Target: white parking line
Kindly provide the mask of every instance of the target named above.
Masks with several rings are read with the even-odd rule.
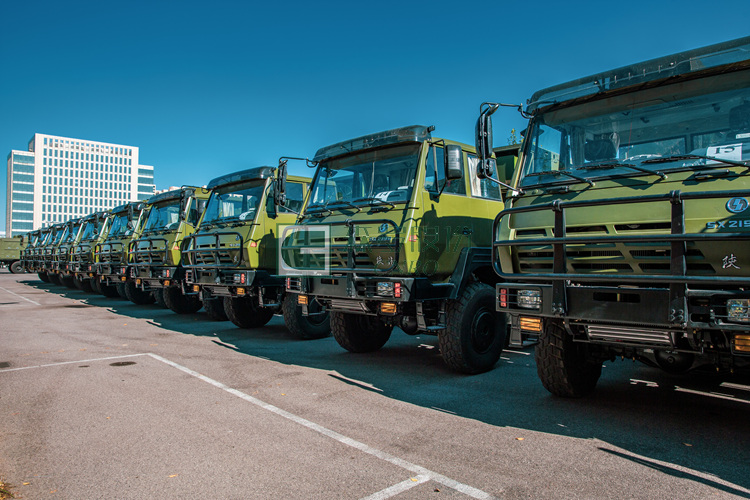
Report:
[[[71,364],[120,359],[131,357],[148,356],[257,406],[284,418],[360,451],[407,470],[417,475],[417,481],[408,480],[410,487],[431,480],[464,494],[472,498],[488,500],[496,498],[488,493],[397,457],[336,432],[237,390],[186,367],[155,354],[151,353],[141,353],[137,354],[55,363],[26,367],[0,370],[0,373],[6,372]],[[384,492],[394,492],[390,496],[400,493],[395,489],[402,488],[408,489],[405,481],[374,494],[388,494]],[[376,498],[389,498],[389,496],[381,496]]]
[[[418,485],[426,482],[430,480],[429,476],[418,475],[415,477],[409,479],[378,492],[372,495],[365,497],[360,500],[385,500],[408,490]]]
[[[13,292],[2,287],[0,287],[0,290],[2,290],[10,294],[20,298],[22,299],[38,306],[41,306],[41,304],[37,302],[22,296]]]

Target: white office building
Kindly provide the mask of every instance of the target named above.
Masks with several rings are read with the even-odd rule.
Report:
[[[154,167],[139,164],[139,148],[135,147],[41,134],[36,133],[30,140],[27,151],[12,150],[8,156],[7,165],[7,192],[6,233],[13,236],[25,233],[31,230],[83,216],[96,211],[109,209],[126,202],[146,199],[155,193]]]

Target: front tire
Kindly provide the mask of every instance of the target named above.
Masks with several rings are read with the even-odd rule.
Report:
[[[229,319],[226,313],[224,306],[224,297],[211,297],[203,300],[203,307],[208,317],[213,320],[218,321],[226,321]]]
[[[86,279],[82,279],[77,277],[73,277],[74,286],[79,289],[85,292],[89,293],[93,293],[92,285],[90,281]]]
[[[60,275],[60,280],[61,284],[67,287],[67,288],[74,289],[76,288],[75,279],[74,277]]]
[[[574,342],[572,337],[564,329],[559,321],[553,320],[545,320],[544,328],[539,338],[539,342],[535,349],[535,357],[538,375],[546,389],[553,394],[561,397],[576,398],[586,396],[593,391],[601,374],[602,362],[594,360],[588,353],[588,348],[586,344]]]
[[[156,305],[163,308],[168,308],[165,301],[164,296],[164,289],[154,289],[152,292],[155,302]]]
[[[376,351],[383,347],[390,337],[393,327],[386,325],[377,317],[334,311],[330,311],[330,323],[333,336],[341,347],[351,352],[358,353],[363,353]]]
[[[9,270],[10,272],[15,274],[17,273],[21,273],[25,271],[20,261],[15,261],[9,266]]]
[[[168,287],[163,289],[163,300],[167,307],[177,314],[191,314],[196,312],[203,306],[197,296],[188,296],[184,295],[179,287]]]
[[[62,281],[61,283],[60,275],[56,273],[49,273],[48,276],[51,283],[57,285],[62,286]]]
[[[274,315],[274,310],[269,308],[260,307],[254,299],[250,297],[226,297],[224,304],[226,313],[230,321],[239,327],[248,329],[261,327],[267,324]]]
[[[302,339],[307,340],[317,339],[327,337],[331,334],[330,315],[328,312],[321,314],[316,314],[309,316],[303,316],[301,307],[296,303],[296,295],[290,294],[286,294],[282,305],[282,309],[285,323],[290,332]],[[318,313],[321,307],[316,300],[308,308],[313,308],[312,313]]]
[[[474,282],[467,285],[458,298],[448,303],[446,313],[447,317],[446,328],[439,332],[438,339],[441,354],[448,367],[457,372],[469,374],[483,373],[492,369],[497,362],[505,344],[506,330],[505,316],[495,311],[495,290],[487,284]]]
[[[40,280],[46,283],[50,283],[50,279],[48,273],[44,272],[40,272],[38,273],[37,273]]]
[[[137,287],[134,281],[127,281],[124,285],[126,295],[128,299],[135,304],[140,305],[145,305],[154,303],[154,298],[150,291],[145,291],[138,288]]]

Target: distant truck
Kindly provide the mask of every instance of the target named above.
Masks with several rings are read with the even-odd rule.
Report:
[[[0,267],[7,267],[11,273],[19,273],[24,271],[21,261],[21,254],[26,245],[22,236],[7,238],[0,238]]]
[[[496,308],[511,317],[511,344],[520,345],[523,335],[539,336],[535,354],[539,379],[552,394],[576,398],[593,392],[605,361],[628,357],[676,374],[700,368],[719,374],[750,368],[750,92],[750,36],[617,69],[541,90],[532,96],[524,112],[530,119],[506,207],[494,219],[494,266],[497,273]],[[490,156],[491,126],[489,117],[500,104],[484,103],[477,126],[477,147],[483,167]],[[489,171],[479,168],[480,179]]]
[[[100,293],[108,297],[115,297],[119,295],[127,299],[126,284],[129,278],[129,272],[130,262],[128,250],[131,241],[139,235],[138,227],[144,206],[144,202],[130,202],[113,208],[108,214],[103,231],[101,240],[94,247],[94,272],[99,284],[94,288]]]
[[[185,293],[184,285],[185,271],[181,263],[183,241],[194,232],[211,191],[201,187],[185,186],[184,187],[153,196],[146,201],[145,215],[139,234],[129,243],[130,275],[126,285],[127,297],[136,304],[151,303],[155,300],[180,314],[186,314],[198,311],[202,305],[197,295]]]

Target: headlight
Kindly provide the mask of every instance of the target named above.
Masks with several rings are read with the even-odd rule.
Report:
[[[539,309],[541,305],[541,292],[538,290],[519,290],[517,293],[517,301],[518,307],[529,309]]]
[[[377,282],[377,295],[382,296],[387,296],[392,297],[394,293],[394,286],[393,282]]]
[[[750,322],[750,299],[729,299],[727,302],[727,315],[729,321],[746,323]]]

